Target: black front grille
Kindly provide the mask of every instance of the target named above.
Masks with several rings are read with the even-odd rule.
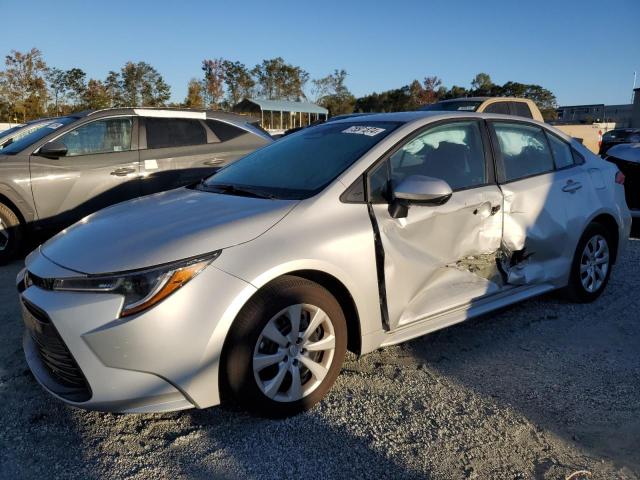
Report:
[[[52,382],[47,382],[47,386],[57,394],[72,401],[85,401],[91,398],[91,390],[82,372],[51,321],[45,312],[23,299],[24,317],[25,324],[37,351],[38,355]]]

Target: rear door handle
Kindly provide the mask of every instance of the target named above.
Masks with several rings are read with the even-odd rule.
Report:
[[[122,167],[124,168],[119,168],[111,172],[110,174],[116,176],[127,176],[128,174],[135,173],[136,169],[128,167]]]
[[[570,179],[569,179],[566,184],[562,187],[563,192],[573,193],[582,188],[582,184],[579,182],[574,181]]]

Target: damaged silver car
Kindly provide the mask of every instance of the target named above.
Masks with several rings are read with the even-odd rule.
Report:
[[[532,120],[492,114],[441,112],[410,112],[347,118],[297,132],[250,154],[196,185],[113,206],[90,216],[59,234],[29,256],[17,280],[25,324],[24,348],[30,368],[43,387],[62,400],[83,408],[128,412],[147,412],[210,407],[224,400],[241,403],[247,410],[269,416],[287,416],[309,408],[327,393],[339,373],[346,349],[362,355],[383,346],[396,344],[557,288],[578,302],[593,301],[602,293],[628,236],[631,222],[624,195],[624,177],[616,168],[559,131]]]

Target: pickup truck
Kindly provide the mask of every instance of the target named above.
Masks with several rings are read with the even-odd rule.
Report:
[[[504,114],[519,116],[544,122],[543,116],[535,103],[530,99],[511,97],[469,97],[444,100],[424,106],[420,110],[431,111],[467,111]],[[570,125],[560,124],[554,124],[554,127],[579,140],[594,153],[598,154],[603,131],[607,128],[597,124],[574,124]]]

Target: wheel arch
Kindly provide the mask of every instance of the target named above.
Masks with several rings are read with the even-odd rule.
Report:
[[[337,278],[330,274],[322,271],[306,269],[308,270],[298,270],[287,273],[286,275],[301,277],[314,282],[320,285],[329,291],[336,299],[342,308],[347,324],[347,349],[357,355],[361,354],[361,331],[359,313],[355,302],[347,287]]]
[[[25,216],[21,210],[10,198],[5,195],[0,190],[0,202],[9,208],[18,218],[22,226],[26,226],[27,222]]]
[[[619,225],[614,216],[608,213],[601,213],[592,218],[589,224],[593,223],[597,223],[601,225],[608,231],[611,236],[612,246],[611,244],[612,256],[612,264],[616,263],[620,238],[619,229]]]

